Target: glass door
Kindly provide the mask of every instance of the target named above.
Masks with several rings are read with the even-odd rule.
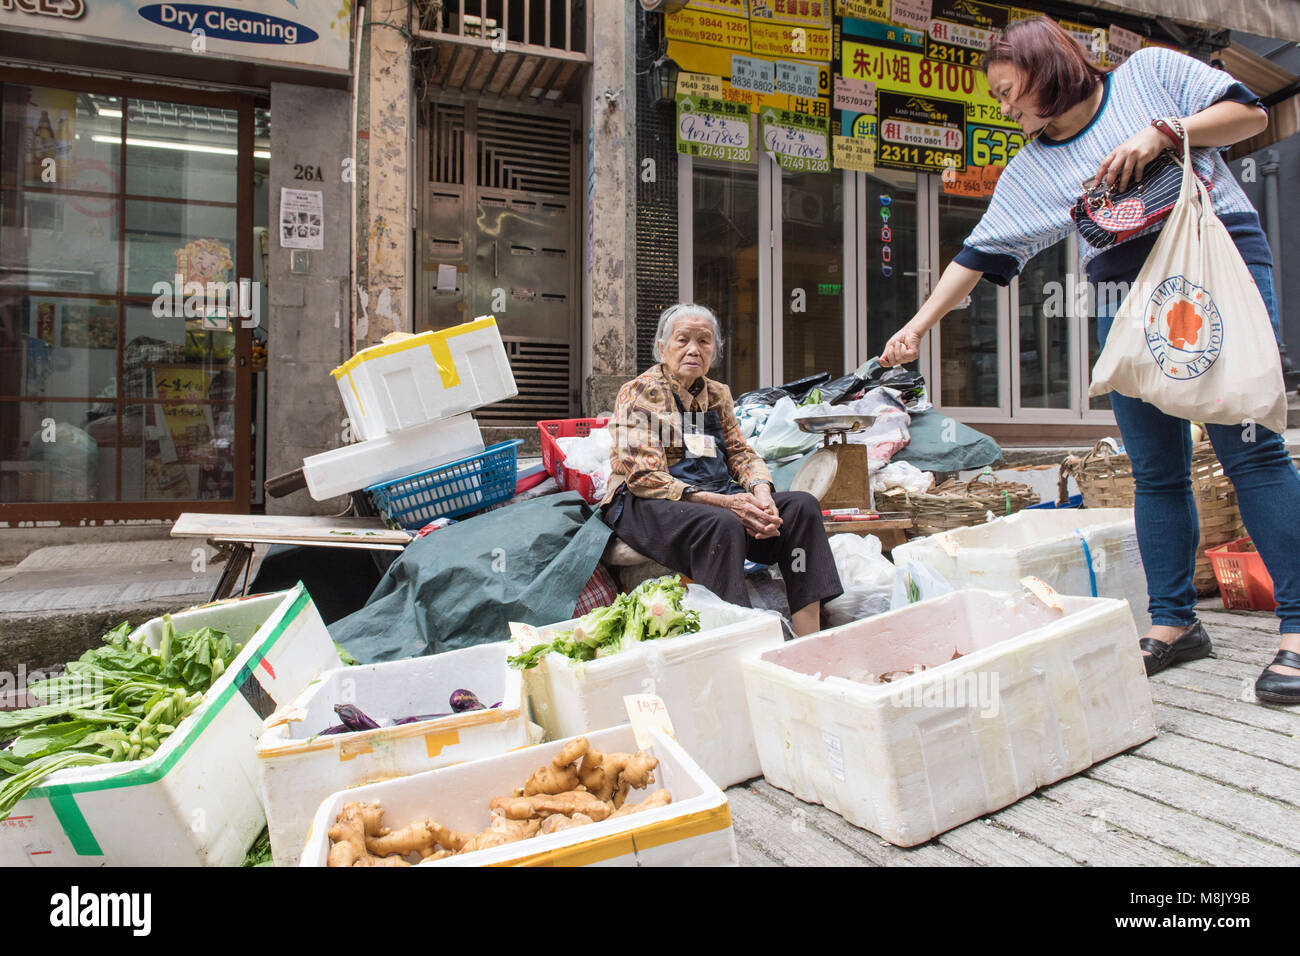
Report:
[[[1009,383],[1003,366],[1007,350],[1002,317],[1007,306],[1006,290],[981,279],[966,304],[951,311],[936,328],[938,353],[936,404],[947,410],[961,410],[970,419],[985,413],[995,418],[1009,415]],[[943,267],[952,261],[983,214],[986,204],[984,200],[949,194],[937,190],[938,262]]]
[[[1018,347],[1015,367],[1016,417],[1026,418],[1075,408],[1074,374],[1076,289],[1073,281],[1068,281],[1071,240],[1065,239],[1031,258],[1013,285],[1013,340]]]
[[[826,371],[836,378],[855,363],[845,356],[845,297],[844,174],[780,171],[780,240],[778,248],[781,282],[775,302],[781,325],[778,383],[792,381]]]
[[[761,246],[759,169],[755,166],[706,162],[692,158],[690,226],[692,241],[681,245],[691,251],[687,271],[693,285],[684,298],[712,309],[721,322],[724,345],[722,359],[708,375],[727,384],[735,396],[761,386],[760,331]]]
[[[917,174],[888,170],[861,175],[861,201],[858,205],[861,226],[859,244],[862,250],[859,286],[865,322],[865,348],[861,350],[861,361],[880,355],[889,339],[914,316],[919,304],[921,291],[929,288],[927,266],[921,264],[921,237],[929,232],[922,229],[922,215],[917,193]]]

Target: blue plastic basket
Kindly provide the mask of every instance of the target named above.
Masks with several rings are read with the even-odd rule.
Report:
[[[1047,509],[1051,510],[1060,509],[1071,509],[1083,507],[1083,500],[1081,494],[1070,495],[1066,503],[1061,503],[1054,501],[1044,502],[1037,505],[1030,506],[1023,510]]]
[[[516,439],[492,445],[479,454],[398,479],[365,488],[375,505],[389,520],[407,530],[417,530],[436,518],[462,516],[509,499],[515,494],[517,465],[516,451],[522,440]]]

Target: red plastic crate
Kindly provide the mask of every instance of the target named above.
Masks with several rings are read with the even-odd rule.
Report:
[[[1205,553],[1213,568],[1225,607],[1233,609],[1269,611],[1276,608],[1273,582],[1262,560],[1249,538],[1243,538],[1219,546],[1207,549]]]
[[[589,503],[596,503],[591,477],[569,469],[564,466],[565,456],[554,439],[566,437],[586,437],[592,429],[606,427],[609,421],[608,417],[537,421],[540,435],[543,465],[547,473],[556,479],[558,486],[562,489],[577,491]]]

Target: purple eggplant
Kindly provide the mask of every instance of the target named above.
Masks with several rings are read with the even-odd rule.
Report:
[[[464,689],[457,689],[451,694],[449,703],[453,711],[457,713],[486,709],[484,704],[471,691]]]
[[[346,726],[341,724],[332,726],[320,732],[317,736],[326,735],[331,735],[349,733],[351,732]]]
[[[350,732],[379,729],[380,725],[352,704],[341,704],[333,706],[336,714]]]
[[[496,709],[501,707],[503,702],[499,701],[491,705],[491,709]]]

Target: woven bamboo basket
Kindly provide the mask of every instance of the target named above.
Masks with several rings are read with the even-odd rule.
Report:
[[[1194,447],[1190,474],[1199,522],[1200,538],[1195,565],[1194,584],[1198,594],[1217,593],[1217,583],[1212,566],[1205,554],[1206,549],[1248,536],[1238,509],[1235,491],[1209,441],[1197,443]],[[1068,456],[1061,467],[1062,481],[1073,476],[1082,494],[1084,506],[1090,508],[1134,508],[1135,494],[1131,463],[1127,454],[1119,453],[1111,439],[1102,439],[1086,456]]]
[[[998,517],[1014,513],[1039,501],[1039,495],[1028,486],[1020,483],[999,481],[987,472],[967,481],[949,480],[924,493],[913,494],[899,488],[877,493],[875,499],[880,510],[906,512],[911,515],[914,526],[908,533],[910,538],[929,535],[987,522],[990,515]]]

